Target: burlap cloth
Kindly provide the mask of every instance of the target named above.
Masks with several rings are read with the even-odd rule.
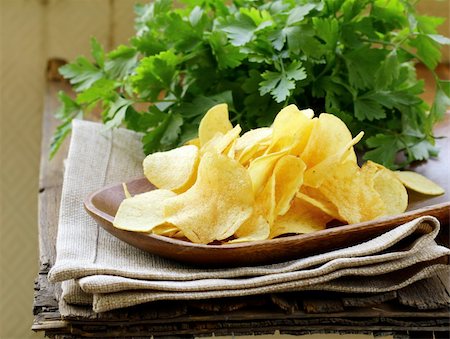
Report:
[[[434,239],[439,231],[439,223],[434,217],[423,217],[397,227],[391,231],[364,243],[333,251],[282,263],[249,267],[204,269],[179,263],[141,251],[115,238],[98,226],[84,210],[83,199],[90,193],[108,184],[122,182],[142,175],[141,163],[144,157],[141,148],[140,135],[124,129],[106,130],[100,124],[76,120],[73,124],[73,132],[65,172],[58,229],[56,262],[48,275],[51,282],[63,281],[61,303],[77,305],[91,305],[95,313],[158,300],[173,300],[204,299],[300,290],[324,290],[348,292],[381,292],[395,290],[443,271],[449,271],[447,260],[450,250],[435,243]],[[63,315],[70,315],[70,307],[63,308]]]

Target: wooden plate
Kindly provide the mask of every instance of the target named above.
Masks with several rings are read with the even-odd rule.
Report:
[[[305,256],[359,243],[381,234],[400,224],[420,216],[429,215],[436,216],[447,229],[450,217],[450,186],[449,181],[450,157],[448,151],[450,146],[448,138],[438,140],[438,145],[441,149],[440,157],[415,166],[414,170],[425,175],[445,188],[445,195],[431,197],[409,192],[410,198],[408,211],[403,214],[363,223],[335,227],[309,234],[289,236],[260,242],[219,245],[203,245],[156,235],[149,235],[117,229],[112,224],[116,212],[121,202],[125,197],[121,183],[109,186],[91,194],[85,201],[85,207],[88,213],[107,231],[118,238],[136,247],[148,252],[183,262],[205,266],[237,266],[273,263]],[[132,195],[145,192],[155,188],[144,177],[127,182],[127,187]],[[445,136],[448,132],[450,120],[448,114],[446,120],[437,128],[436,136]]]
[[[358,243],[385,232],[400,224],[424,215],[432,215],[438,218],[444,225],[448,225],[450,206],[450,201],[420,208],[419,207],[427,201],[417,201],[412,205],[413,210],[403,214],[383,219],[351,225],[339,226],[308,234],[291,236],[258,242],[220,245],[203,245],[156,235],[149,235],[117,229],[112,224],[116,212],[124,196],[122,184],[116,184],[102,189],[89,196],[85,202],[85,207],[88,213],[107,231],[118,238],[136,247],[148,252],[187,263],[220,266],[236,266],[272,263],[304,256]],[[127,183],[127,187],[132,195],[145,192],[155,188],[144,177]]]

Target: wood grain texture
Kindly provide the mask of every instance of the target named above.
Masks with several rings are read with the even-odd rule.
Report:
[[[48,81],[45,97],[45,102],[42,126],[42,132],[43,136],[41,146],[41,154],[39,184],[38,217],[39,231],[39,241],[40,261],[43,263],[48,263],[52,266],[56,257],[56,248],[55,250],[57,231],[57,227],[64,170],[63,161],[67,155],[69,139],[65,140],[58,153],[50,160],[49,155],[49,151],[52,134],[58,125],[58,121],[53,114],[60,105],[55,99],[59,90],[71,91],[69,85],[59,77],[54,71],[63,62],[57,59],[49,62],[47,68],[47,77],[53,80]]]

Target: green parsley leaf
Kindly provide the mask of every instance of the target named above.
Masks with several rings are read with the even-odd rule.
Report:
[[[159,122],[157,126],[150,130],[144,135],[142,140],[145,154],[151,153],[155,151],[161,151],[166,150],[172,146],[177,140],[183,123],[183,119],[180,115],[172,114],[166,114],[163,120]]]
[[[105,53],[102,47],[96,38],[92,37],[94,38],[91,38],[91,53],[94,59],[99,67],[102,68],[104,67],[105,55]]]
[[[239,48],[227,43],[227,39],[225,33],[218,31],[213,31],[209,37],[209,42],[212,48],[212,51],[215,57],[218,64],[219,69],[234,68],[240,65],[242,60],[245,58],[245,54],[241,53]]]
[[[137,52],[135,48],[123,45],[121,45],[108,54],[108,59],[105,63],[105,71],[111,79],[122,79],[132,73],[136,66],[137,60]]]
[[[262,78],[264,79],[260,84],[259,90],[262,96],[263,95],[270,93],[277,103],[285,101],[291,94],[291,90],[295,88],[295,80],[299,81],[305,79],[307,75],[304,69],[299,61],[293,61],[286,70],[280,73],[276,72],[267,71],[262,74]]]
[[[143,58],[140,62],[139,66],[136,68],[135,73],[131,78],[131,80],[134,90],[140,93],[154,101],[156,101],[161,91],[170,89],[172,80],[176,74],[176,68],[178,61],[178,57],[170,50],[168,51],[162,52],[156,55]]]
[[[98,80],[103,77],[103,72],[84,57],[79,57],[72,63],[60,67],[59,71],[62,76],[70,81],[76,91],[80,92],[88,88]]]
[[[398,165],[395,164],[395,158],[398,152],[402,149],[402,145],[397,136],[390,134],[379,134],[367,139],[366,143],[370,150],[364,154],[364,160],[371,160],[392,169],[398,168]]]
[[[365,120],[373,121],[373,120],[385,118],[386,117],[386,113],[381,104],[372,98],[367,96],[362,96],[357,98],[354,102],[355,117],[360,121]]]

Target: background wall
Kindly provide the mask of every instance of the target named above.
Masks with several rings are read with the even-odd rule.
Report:
[[[38,267],[37,213],[38,175],[40,152],[41,115],[45,90],[45,76],[46,62],[50,57],[59,57],[70,60],[81,54],[89,55],[89,38],[94,35],[108,50],[125,41],[133,34],[133,5],[136,0],[0,0],[0,191],[0,338],[17,338],[40,337],[29,330],[32,320],[33,281]],[[422,0],[420,10],[441,16],[449,13],[449,1]],[[450,37],[448,20],[441,30]],[[448,48],[444,59],[449,60]],[[355,339],[363,336],[348,336]]]

